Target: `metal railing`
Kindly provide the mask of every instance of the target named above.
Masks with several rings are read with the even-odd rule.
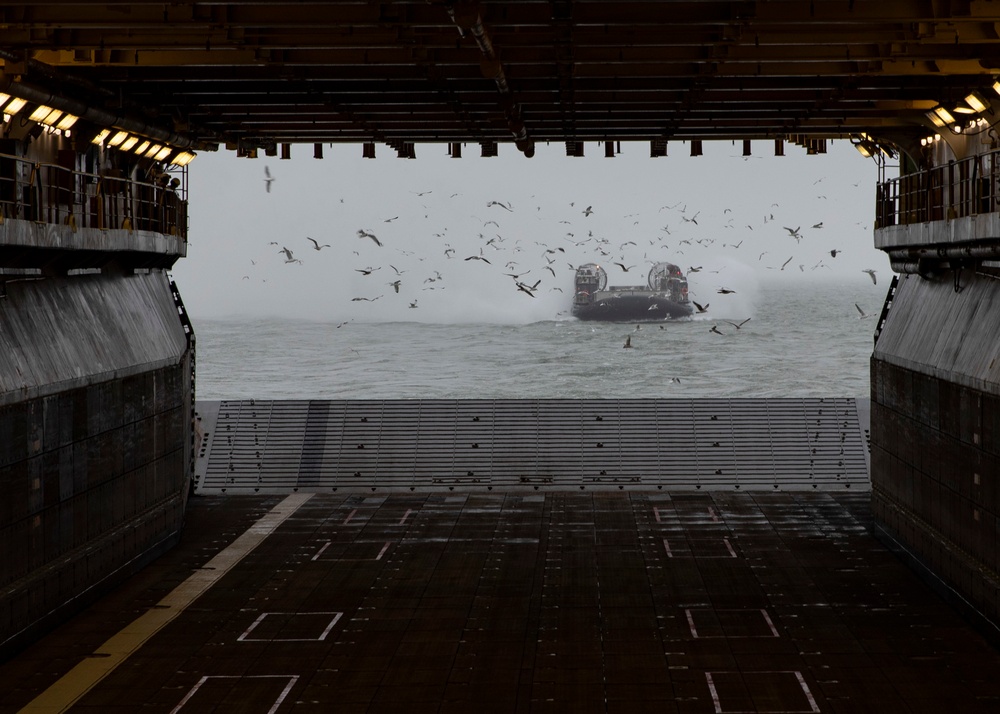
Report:
[[[904,225],[969,216],[997,211],[1000,200],[1000,151],[993,151],[882,182],[877,185],[875,229],[895,225]]]
[[[100,173],[86,173],[61,166],[8,155],[0,155],[0,213],[3,217],[102,229],[126,228],[178,235],[186,240],[188,225],[186,187],[183,182],[175,188],[167,182],[147,182],[123,175],[117,171],[104,171]]]

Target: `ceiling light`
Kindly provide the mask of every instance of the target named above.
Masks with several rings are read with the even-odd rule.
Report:
[[[0,92],[0,107],[2,107],[11,97],[11,95],[4,93]]]
[[[945,124],[951,124],[955,122],[954,117],[944,107],[939,105],[932,110]]]
[[[63,113],[62,111],[54,109],[46,115],[41,121],[41,123],[47,126],[56,126],[57,122],[62,117]]]
[[[17,114],[27,103],[26,100],[16,97],[4,108],[4,112],[12,116]]]
[[[108,146],[112,147],[116,147],[122,144],[128,137],[128,133],[124,131],[118,131],[108,142]]]
[[[29,120],[36,122],[40,122],[52,112],[53,108],[43,105],[39,105],[29,116]]]
[[[133,148],[139,141],[139,137],[135,136],[129,136],[122,144],[121,142],[120,149],[123,151],[127,151]]]
[[[154,144],[144,153],[145,157],[149,158],[153,158],[162,148],[160,145]]]
[[[101,144],[107,139],[110,134],[110,129],[104,129],[96,135],[92,141],[92,143],[97,144]]]
[[[185,166],[191,162],[195,158],[196,154],[189,152],[180,152],[172,161],[173,164],[179,166]]]
[[[972,92],[965,97],[965,101],[975,112],[980,113],[986,111],[987,107],[982,97],[976,92]]]
[[[153,157],[155,161],[162,161],[168,157],[172,150],[169,146],[165,146],[160,149]]]
[[[75,124],[78,119],[79,118],[75,116],[66,112],[56,125],[56,128],[60,129],[65,131],[69,129]]]
[[[147,140],[144,140],[139,146],[135,148],[135,153],[139,154],[143,154],[149,147],[151,143]]]

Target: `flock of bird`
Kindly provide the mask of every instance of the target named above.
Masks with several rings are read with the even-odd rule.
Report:
[[[345,235],[323,242],[307,235],[297,244],[268,242],[285,264],[305,264],[295,251],[335,251],[340,263],[354,262],[350,269],[365,281],[351,301],[372,303],[385,297],[389,289],[411,309],[417,309],[422,291],[442,290],[451,283],[451,260],[485,271],[510,279],[510,289],[530,300],[544,293],[562,293],[560,301],[566,309],[570,306],[574,272],[579,264],[593,262],[607,266],[610,285],[618,285],[625,276],[634,284],[645,279],[644,273],[636,280],[632,274],[665,259],[682,266],[689,261],[707,263],[722,253],[749,265],[780,272],[794,264],[802,272],[828,269],[844,250],[822,246],[824,221],[813,223],[810,228],[783,226],[776,217],[781,207],[773,202],[759,220],[738,225],[731,208],[722,209],[721,215],[705,216],[706,209],[694,211],[684,201],[658,207],[653,215],[634,213],[615,218],[623,225],[614,238],[602,234],[594,216],[613,211],[591,205],[581,206],[572,201],[558,209],[540,205],[523,208],[509,201],[491,200],[481,204],[483,215],[470,215],[465,224],[474,221],[472,230],[456,229],[451,206],[447,206],[450,226],[424,236],[430,240],[415,240],[419,218],[402,221],[403,235],[393,225],[401,216],[378,217],[384,228],[357,227],[353,242]],[[725,284],[725,266],[715,270],[701,265],[688,265],[692,299],[705,288],[707,274],[716,274],[714,292],[725,297],[738,292]],[[773,251],[774,238],[782,229],[789,241],[789,258],[775,262],[765,261],[771,250],[753,250],[758,236],[766,236]],[[431,220],[430,191],[413,191],[425,220]],[[708,331],[722,335],[721,324],[740,330],[751,318],[736,321],[721,320]],[[266,194],[276,191],[276,178],[265,165],[263,182]],[[698,315],[709,312],[710,303],[691,300]],[[812,258],[801,263],[794,260],[804,246],[812,252]],[[523,224],[529,216],[542,224],[528,233]],[[416,243],[435,246],[420,253],[408,248]],[[876,269],[862,270],[877,285]],[[855,303],[861,319],[873,317]],[[451,201],[462,194],[455,193],[440,201]],[[507,227],[517,214],[522,220]],[[476,280],[488,282],[484,271]],[[533,236],[546,236],[544,241],[533,240]]]

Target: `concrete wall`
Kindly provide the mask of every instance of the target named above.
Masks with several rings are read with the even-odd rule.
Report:
[[[957,292],[954,272],[941,281],[929,281],[915,275],[903,276],[873,355],[871,429],[873,506],[876,519],[885,534],[923,569],[994,637],[1000,634],[1000,561],[998,543],[1000,524],[1000,280],[966,270],[960,273]]]
[[[192,357],[165,274],[157,271],[147,274],[88,275],[24,280],[0,276],[0,355],[0,532],[0,654],[17,648],[173,544],[179,536],[189,485],[191,455]]]

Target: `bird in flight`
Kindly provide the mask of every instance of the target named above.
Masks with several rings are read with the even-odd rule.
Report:
[[[588,206],[584,209],[583,213],[585,217],[588,217],[593,213],[592,206]]]
[[[843,251],[836,249],[831,249],[830,252],[831,257],[836,258],[839,253],[843,252]]]
[[[726,295],[735,293],[736,291],[722,287],[716,291],[720,294]]]
[[[873,283],[877,285],[876,271],[873,269],[865,269],[861,272],[867,273],[871,279]]]
[[[369,275],[381,268],[377,268],[368,267],[364,269],[355,269],[355,272],[358,272],[365,276]]]
[[[793,258],[795,256],[792,256],[784,262],[781,266],[780,270],[782,270],[783,271],[788,264]]]
[[[269,168],[266,164],[264,167],[265,178],[264,179],[267,194],[271,192],[271,185],[275,179],[271,175]]]
[[[487,207],[498,206],[512,212],[512,209],[509,204],[505,204],[499,201],[491,201],[487,203]]]
[[[476,260],[480,260],[488,264],[492,264],[488,259],[481,255],[474,255],[468,257],[464,259],[465,261]]]
[[[707,304],[703,306],[696,302],[692,301],[696,308],[698,313],[702,313],[706,312],[709,306],[709,304]]]
[[[382,297],[382,295],[380,295],[374,298],[360,297],[356,297],[352,298],[352,301],[368,301],[372,302]]]
[[[631,343],[631,336],[627,336],[623,348],[631,348],[633,347]]]
[[[874,317],[874,314],[866,313],[856,302],[855,304],[856,309],[859,313],[859,319],[865,319],[869,318]]]
[[[399,293],[399,289],[400,287],[401,281],[397,279],[397,280],[394,281],[387,284],[391,286],[392,286],[397,294]]]
[[[726,320],[725,322],[739,329],[751,319],[749,317],[744,320],[738,323],[736,323]]]
[[[377,246],[382,247],[383,244],[378,239],[373,233],[366,231],[360,228],[357,232],[358,238],[370,238]]]
[[[716,325],[713,325],[711,329],[710,327],[710,332],[711,332],[722,335],[723,334],[718,328]]]
[[[293,253],[287,247],[283,247],[278,253],[284,253],[286,257],[286,262],[293,262],[295,259]]]
[[[623,263],[615,262],[613,263],[621,268],[623,272],[628,272],[630,268],[633,268],[637,266],[630,266],[626,267]]]
[[[798,241],[800,241],[802,237],[799,231],[801,226],[793,229],[788,227],[782,227],[787,231],[788,231],[790,236],[795,238]]]
[[[323,248],[328,247],[332,247],[328,244],[321,245],[314,239],[307,236],[307,240],[311,241],[314,244],[315,250],[319,251]]]

